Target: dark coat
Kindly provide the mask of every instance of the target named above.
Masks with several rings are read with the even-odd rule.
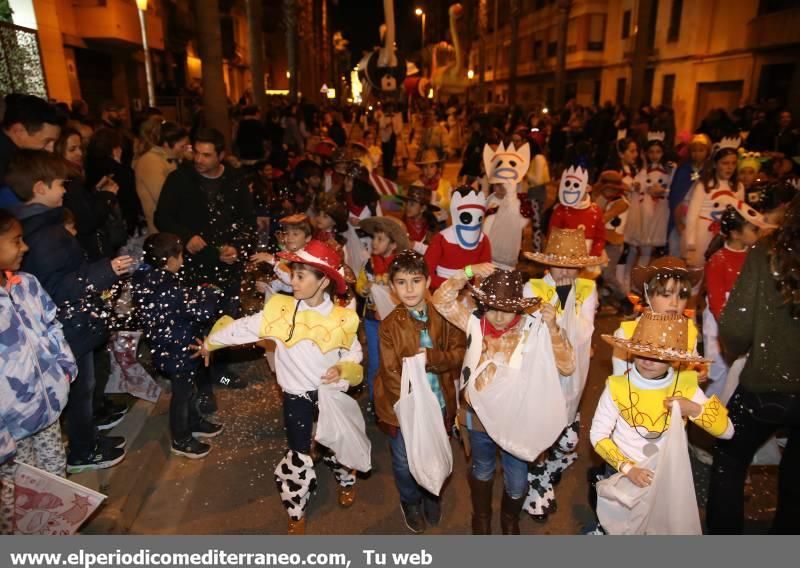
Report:
[[[187,282],[194,284],[209,283],[225,287],[240,280],[243,262],[253,249],[257,241],[253,200],[245,179],[234,168],[226,167],[221,177],[220,191],[212,199],[204,186],[208,181],[190,165],[178,168],[167,176],[161,192],[154,216],[154,223],[160,231],[172,233],[180,237],[185,245],[195,235],[201,236],[209,246],[195,254],[185,253]],[[228,245],[237,248],[239,261],[232,266],[219,261],[219,246]]]
[[[110,157],[93,161],[87,161],[86,168],[86,187],[94,188],[103,176],[110,176],[118,186],[117,198],[127,227],[127,233],[131,236],[142,223],[143,213],[140,201],[136,192],[135,175],[131,167],[118,162]]]
[[[22,223],[25,241],[30,250],[25,255],[21,269],[37,277],[58,308],[58,318],[63,325],[64,335],[76,358],[81,356],[104,344],[108,336],[106,311],[100,293],[110,288],[118,279],[108,259],[102,259],[89,263],[79,242],[63,226],[63,208],[51,208],[38,204],[19,206],[12,211]]]
[[[95,260],[102,257],[110,258],[116,256],[116,251],[125,244],[127,237],[127,231],[121,212],[117,197],[113,193],[105,191],[94,191],[87,188],[82,179],[74,178],[65,183],[65,192],[63,206],[71,211],[75,217],[77,233],[76,237],[88,255],[89,260]]]
[[[171,377],[178,374],[192,371],[202,364],[202,358],[191,358],[193,352],[187,347],[194,343],[194,339],[203,337],[210,324],[218,314],[217,310],[218,296],[216,289],[210,287],[194,288],[183,287],[178,276],[162,269],[157,269],[144,264],[132,276],[132,297],[137,318],[150,345],[154,363],[160,371]]]

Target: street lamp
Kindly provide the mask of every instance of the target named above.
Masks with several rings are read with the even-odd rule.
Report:
[[[415,14],[417,17],[421,17],[421,46],[424,50],[425,42],[425,33],[426,15],[424,11],[420,8],[415,8]]]
[[[467,72],[467,77],[470,81],[471,80],[473,79],[475,75],[474,70],[470,69]]]
[[[146,27],[145,16],[144,14],[147,9],[148,4],[148,0],[136,0],[138,14],[140,23],[145,65],[148,98],[149,106],[154,107],[156,106],[152,67],[149,50]]]

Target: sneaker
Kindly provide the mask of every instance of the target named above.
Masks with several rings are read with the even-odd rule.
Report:
[[[211,447],[207,444],[201,442],[190,436],[186,441],[173,441],[171,445],[171,453],[192,459],[201,459],[205,457],[209,454]]]
[[[202,392],[197,395],[197,408],[200,414],[207,415],[213,414],[218,409],[215,397],[213,392],[209,393]]]
[[[95,425],[98,430],[103,431],[112,429],[122,421],[125,415],[124,413],[119,413],[107,415],[99,416],[95,418]]]
[[[66,469],[67,473],[74,474],[86,471],[110,468],[120,463],[124,459],[126,454],[124,449],[103,447],[102,445],[97,445],[92,455],[83,460],[78,460],[68,461]]]
[[[409,504],[401,502],[401,510],[405,524],[410,531],[415,534],[422,534],[425,530],[425,521],[423,517],[421,504]]]
[[[105,398],[102,407],[98,413],[98,415],[103,415],[124,414],[128,412],[129,408],[127,404],[118,404],[107,398]]]
[[[218,377],[217,382],[222,386],[233,389],[242,389],[248,386],[248,382],[237,375],[227,372]]]
[[[192,436],[199,438],[213,438],[220,434],[224,428],[221,424],[216,424],[203,419],[201,419],[198,423],[192,426]]]
[[[602,536],[607,534],[599,523],[587,526],[582,529],[580,534],[587,536]]]
[[[125,437],[121,436],[109,436],[99,435],[96,441],[97,445],[103,448],[108,448],[121,449],[125,448],[127,441]]]
[[[422,505],[423,512],[426,523],[429,527],[434,527],[438,526],[442,515],[440,499],[429,499],[423,498]]]

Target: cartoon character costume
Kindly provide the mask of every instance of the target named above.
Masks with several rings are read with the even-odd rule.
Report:
[[[209,351],[225,347],[256,342],[268,338],[276,342],[275,360],[277,381],[283,392],[283,408],[288,450],[275,469],[275,478],[281,499],[290,519],[290,532],[302,525],[308,501],[317,484],[311,452],[313,424],[318,413],[318,392],[324,374],[333,367],[338,367],[341,379],[351,386],[359,384],[363,380],[362,351],[357,335],[359,320],[355,311],[336,305],[326,293],[321,304],[311,307],[305,300],[283,295],[273,295],[260,313],[235,320],[226,315],[216,323],[206,341]],[[321,272],[334,283],[337,295],[346,292],[347,284],[340,270],[341,259],[333,249],[320,241],[311,241],[306,247],[294,253],[284,252],[277,254],[281,259],[307,265]],[[323,460],[332,471],[339,485],[339,501],[344,507],[352,503],[356,478],[353,470],[338,462],[334,454],[328,453]]]
[[[585,235],[587,250],[591,256],[602,257],[606,240],[606,234],[604,218],[602,209],[596,204],[592,202],[587,190],[588,186],[588,171],[580,166],[571,166],[563,172],[559,187],[559,203],[555,205],[550,219],[549,230],[550,234],[555,229],[582,229]]]
[[[469,265],[490,262],[492,257],[490,240],[482,233],[482,224],[486,209],[486,198],[483,193],[469,186],[460,186],[453,191],[450,204],[450,213],[454,224],[434,236],[425,254],[425,260],[431,274],[431,289],[435,290],[448,278]]]
[[[483,158],[489,184],[502,184],[505,189],[505,195],[501,200],[493,194],[489,197],[487,205],[492,213],[488,214],[484,223],[483,231],[492,245],[492,260],[495,265],[505,270],[512,270],[516,266],[522,242],[522,232],[530,220],[523,213],[517,190],[527,171],[530,159],[530,147],[527,143],[517,149],[511,142],[507,148],[501,143],[494,152],[488,144],[484,147]]]
[[[571,285],[559,286],[548,272],[543,278],[530,280],[523,290],[524,297],[538,297],[556,307],[558,324],[564,331],[575,352],[575,367],[572,375],[560,377],[561,386],[567,403],[568,426],[550,449],[545,459],[532,465],[528,477],[530,489],[524,507],[535,520],[542,522],[556,509],[554,487],[561,475],[577,458],[576,452],[580,420],[578,408],[588,375],[591,352],[591,340],[594,329],[594,318],[598,303],[598,297],[595,280],[577,277]],[[585,235],[581,229],[556,229],[552,231],[543,253],[524,253],[527,258],[537,263],[559,267],[582,268],[599,265],[600,258],[586,254]]]

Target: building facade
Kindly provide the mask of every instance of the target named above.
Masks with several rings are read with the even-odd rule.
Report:
[[[572,0],[569,4],[566,49],[566,95],[581,104],[629,103],[637,33],[640,25],[649,26],[648,52],[643,81],[643,104],[667,104],[675,109],[678,130],[692,130],[711,108],[734,109],[742,103],[769,100],[800,113],[800,4],[791,0],[738,0],[734,3],[718,0],[653,0],[652,16],[645,22],[639,22],[639,0]],[[553,106],[559,27],[559,0],[520,0],[521,14],[517,43],[517,102],[525,106]],[[485,45],[486,63],[485,74],[490,102],[507,102],[511,37],[510,0],[487,0],[489,32],[480,38]],[[479,42],[473,41],[469,65],[477,74]],[[497,7],[497,33],[493,28],[495,3]]]

